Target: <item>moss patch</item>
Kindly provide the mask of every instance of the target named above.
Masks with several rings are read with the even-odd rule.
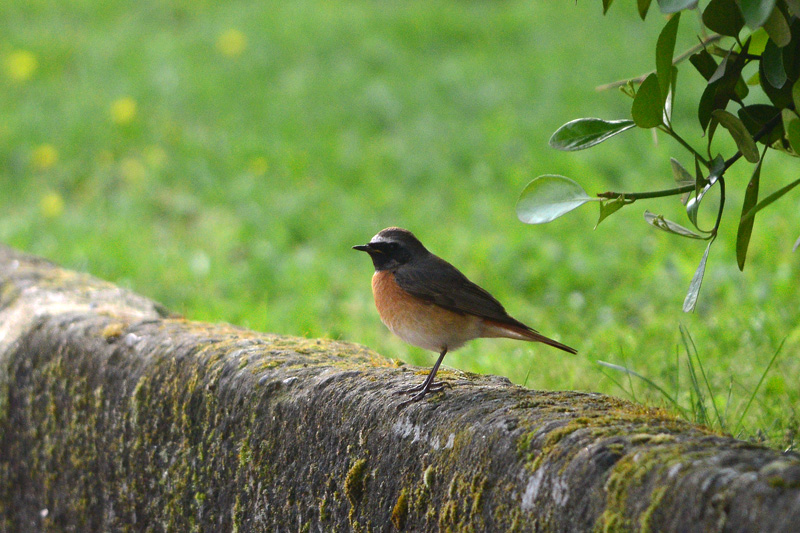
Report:
[[[366,459],[362,458],[355,461],[347,473],[344,486],[346,495],[352,507],[356,507],[362,498],[365,488],[365,480],[367,472],[367,463]]]
[[[402,531],[405,527],[408,514],[408,494],[407,489],[403,488],[393,509],[392,508],[391,519],[392,523],[396,529]]]

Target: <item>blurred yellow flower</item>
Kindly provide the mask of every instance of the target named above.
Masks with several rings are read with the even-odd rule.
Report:
[[[136,118],[137,108],[136,101],[132,98],[128,97],[124,97],[114,101],[111,105],[110,112],[113,122],[119,125],[126,125],[132,122]]]
[[[120,163],[120,173],[125,181],[132,185],[136,185],[142,183],[145,179],[147,174],[147,170],[142,162],[138,158],[132,157],[125,157]]]
[[[148,166],[152,168],[158,169],[164,166],[168,157],[166,152],[162,147],[155,145],[144,148],[143,155]]]
[[[261,176],[265,175],[269,167],[267,159],[263,156],[259,156],[252,159],[249,164],[249,171],[253,174],[257,176]]]
[[[47,170],[53,167],[58,162],[58,152],[55,147],[49,144],[43,144],[34,149],[31,155],[31,165],[37,170]]]
[[[231,29],[224,32],[218,37],[217,44],[217,49],[224,55],[231,57],[237,57],[246,49],[247,43],[246,36],[240,31],[235,29]]]
[[[65,205],[63,198],[58,192],[50,191],[41,198],[40,203],[40,211],[43,217],[50,219],[59,217],[63,214]]]
[[[38,65],[38,61],[34,53],[24,50],[16,50],[6,56],[4,62],[4,68],[7,76],[12,80],[16,82],[24,82],[31,78],[37,69]]]

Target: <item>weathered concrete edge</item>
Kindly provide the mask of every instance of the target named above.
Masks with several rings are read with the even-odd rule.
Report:
[[[396,414],[390,392],[407,383],[415,368],[398,368],[366,349],[351,344],[257,334],[228,326],[200,324],[167,317],[164,310],[146,299],[90,277],[63,270],[43,261],[0,247],[0,480],[0,513],[3,529],[142,529],[142,524],[161,524],[156,530],[218,527],[245,530],[356,528],[370,530],[440,528],[458,530],[702,530],[709,526],[732,530],[780,530],[794,525],[800,517],[800,463],[797,458],[714,435],[662,413],[598,394],[529,392],[497,378],[446,372],[443,376],[458,385],[445,394]]]

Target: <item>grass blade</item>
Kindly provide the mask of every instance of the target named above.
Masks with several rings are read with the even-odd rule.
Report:
[[[729,382],[729,386],[727,395],[726,399],[725,408],[723,416],[726,421],[728,418],[729,410],[731,403],[732,392],[733,386],[733,378],[731,375]]]
[[[679,348],[676,344],[675,351],[675,397],[678,398],[680,391],[680,359]]]
[[[756,387],[750,397],[735,427],[733,434],[737,434],[746,415],[754,399],[766,376],[782,349],[786,340],[786,336],[782,341],[762,374]]]
[[[602,366],[620,372],[637,377],[651,387],[660,392],[665,399],[668,400],[671,405],[685,416],[686,415],[686,411],[671,395],[655,382],[639,373],[626,367],[598,360],[597,363]],[[624,387],[620,387],[624,391]]]
[[[687,359],[691,386],[690,391],[692,409],[694,417],[694,421],[708,426],[708,419],[705,406],[705,400],[697,378],[696,372],[693,361],[690,354],[690,350],[681,330],[681,335],[687,355]]]
[[[630,395],[630,392],[626,390],[622,384],[611,376],[611,375],[607,373],[601,369],[601,373],[606,377],[613,383],[621,390],[626,394]]]
[[[635,394],[635,389],[633,385],[632,375],[629,373],[627,373],[628,383],[631,391],[631,395],[633,399],[633,401],[638,403],[638,400]],[[624,353],[620,353],[621,356],[623,356],[623,360],[625,364],[627,368],[627,361],[624,357]],[[622,352],[622,350],[619,351]]]
[[[710,400],[716,417],[720,427],[725,431],[725,421],[721,416],[716,404],[715,398],[700,358],[695,344],[687,328],[682,325],[681,324],[680,329],[681,334],[684,339],[684,343],[687,347],[687,355],[691,360],[691,355],[688,351],[688,344],[686,340],[688,338],[694,353],[694,357],[697,361],[699,369],[709,395]]]

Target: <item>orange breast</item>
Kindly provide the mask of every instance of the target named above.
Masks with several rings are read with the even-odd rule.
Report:
[[[373,276],[372,285],[376,306],[383,322],[391,331],[410,344],[434,351],[457,349],[467,341],[481,336],[483,329],[482,319],[472,315],[456,313],[415,297],[403,290],[396,282],[393,273],[388,271],[378,271]]]

